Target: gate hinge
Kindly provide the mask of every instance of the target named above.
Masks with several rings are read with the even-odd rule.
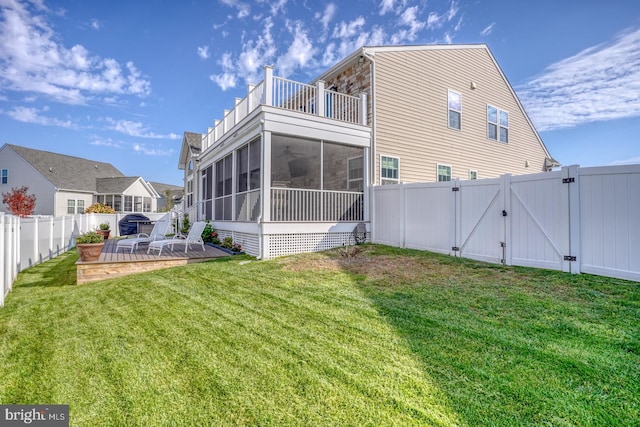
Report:
[[[506,248],[506,243],[504,242],[500,242],[500,246],[504,248],[505,246]]]
[[[455,251],[460,251],[460,248],[456,246],[454,246],[450,248],[452,249],[450,250]]]
[[[573,262],[577,261],[577,260],[576,256],[564,256],[564,261],[575,261]]]
[[[562,181],[564,184],[570,183],[574,183],[575,182],[575,178],[574,177],[570,177],[568,178],[563,178]]]
[[[457,192],[455,191],[460,191],[460,187],[452,187],[452,191]]]

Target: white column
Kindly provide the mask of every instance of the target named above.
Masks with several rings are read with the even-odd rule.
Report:
[[[318,116],[325,117],[326,113],[325,108],[325,81],[319,80],[316,86],[316,113]]]
[[[273,66],[268,65],[264,67],[265,78],[264,83],[264,104],[268,106],[272,106],[273,102],[273,73],[274,69]]]
[[[368,114],[367,95],[366,93],[361,93],[360,96],[359,108],[359,112],[360,124],[365,125],[367,125]]]

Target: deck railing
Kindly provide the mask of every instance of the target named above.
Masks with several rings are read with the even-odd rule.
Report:
[[[318,222],[329,221],[334,222],[347,221],[352,222],[364,220],[364,195],[360,192],[350,192],[277,188],[271,188],[271,221],[280,222]]]
[[[219,140],[252,112],[261,105],[270,106],[329,118],[349,123],[367,125],[367,94],[362,94],[358,97],[344,94],[330,90],[326,90],[324,81],[317,81],[315,85],[310,85],[279,77],[273,76],[273,67],[267,65],[264,69],[265,79],[256,85],[249,85],[247,96],[243,98],[236,98],[233,110],[225,110],[222,119],[214,121],[214,126],[209,128],[204,140],[203,150],[214,146]]]

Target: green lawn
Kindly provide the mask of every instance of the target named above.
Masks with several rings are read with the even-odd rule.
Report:
[[[371,245],[355,258],[341,258],[336,251],[248,263],[249,257],[236,257],[83,285],[75,286],[75,250],[22,273],[0,312],[0,404],[70,404],[71,425],[257,425],[336,426],[427,425],[508,426],[539,425],[619,426],[638,425],[640,410],[640,284],[588,275],[575,276],[541,270],[503,267],[427,253]]]

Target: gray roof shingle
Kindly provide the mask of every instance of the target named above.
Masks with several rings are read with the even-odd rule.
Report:
[[[13,145],[6,144],[22,157],[59,189],[80,191],[95,192],[98,178],[125,177],[122,173],[112,165],[108,163],[91,160]]]

